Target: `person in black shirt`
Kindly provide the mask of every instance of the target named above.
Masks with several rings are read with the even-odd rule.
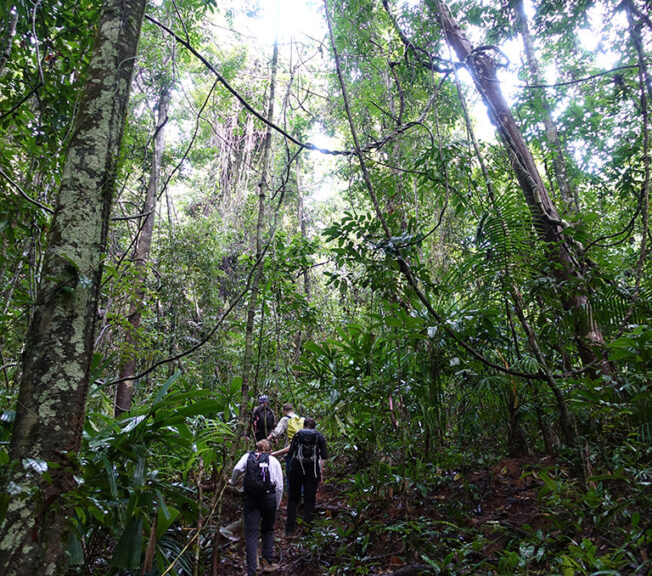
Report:
[[[259,406],[254,410],[252,418],[252,425],[256,442],[266,438],[274,430],[275,422],[275,414],[269,406],[269,401],[268,396],[263,395],[259,397]]]
[[[290,536],[295,532],[297,509],[303,491],[304,502],[303,513],[304,530],[309,531],[313,519],[318,485],[321,480],[321,461],[328,458],[326,442],[322,434],[315,430],[317,424],[313,418],[308,417],[304,418],[304,428],[298,431],[293,437],[288,457],[291,463],[290,470],[289,495],[287,509],[286,536]]]

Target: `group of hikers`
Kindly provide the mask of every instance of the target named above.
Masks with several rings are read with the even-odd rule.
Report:
[[[234,467],[230,483],[235,484],[240,476],[244,476],[243,485],[243,506],[247,576],[257,575],[259,568],[257,551],[259,536],[262,543],[262,557],[259,567],[265,572],[275,572],[279,567],[273,560],[274,526],[277,510],[280,506],[284,487],[284,474],[278,458],[285,455],[285,473],[288,496],[285,534],[289,539],[295,535],[297,520],[297,509],[303,493],[303,531],[309,533],[315,510],[317,489],[322,477],[322,461],[328,458],[327,446],[324,437],[316,428],[316,421],[310,417],[302,418],[295,413],[292,404],[283,404],[283,417],[276,423],[273,411],[269,406],[269,398],[264,395],[259,398],[259,406],[253,411],[252,424],[255,441],[255,449],[244,454]],[[285,436],[288,440],[282,449],[271,452],[272,443]]]

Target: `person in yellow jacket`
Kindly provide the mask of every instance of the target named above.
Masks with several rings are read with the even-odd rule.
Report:
[[[283,416],[279,421],[275,429],[267,437],[267,441],[275,441],[284,435],[287,436],[286,446],[279,450],[272,452],[272,455],[278,458],[282,456],[286,456],[286,476],[288,489],[289,491],[290,471],[290,459],[288,456],[292,439],[298,430],[303,429],[304,419],[295,413],[292,404],[286,403],[282,406]]]

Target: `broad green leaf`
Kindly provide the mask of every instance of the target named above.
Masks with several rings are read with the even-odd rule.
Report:
[[[129,569],[136,569],[140,567],[141,549],[142,531],[143,521],[141,515],[135,515],[130,518],[114,550],[113,557],[111,561],[111,565],[118,568]]]

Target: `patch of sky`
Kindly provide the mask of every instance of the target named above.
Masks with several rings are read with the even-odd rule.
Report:
[[[260,44],[273,44],[278,29],[279,41],[283,42],[293,38],[304,36],[315,38],[320,38],[326,33],[326,26],[323,16],[323,4],[315,0],[256,0],[250,3],[250,9],[246,11],[238,10],[234,14],[234,27],[239,31],[255,37]]]
[[[308,160],[311,166],[311,189],[310,200],[317,203],[329,201],[338,193],[341,186],[340,180],[333,176],[338,161],[335,156],[321,153],[317,151],[310,151],[308,154]],[[342,144],[338,138],[331,137],[325,134],[320,126],[315,126],[310,134],[309,141],[319,148],[327,150],[336,150],[342,148]]]

